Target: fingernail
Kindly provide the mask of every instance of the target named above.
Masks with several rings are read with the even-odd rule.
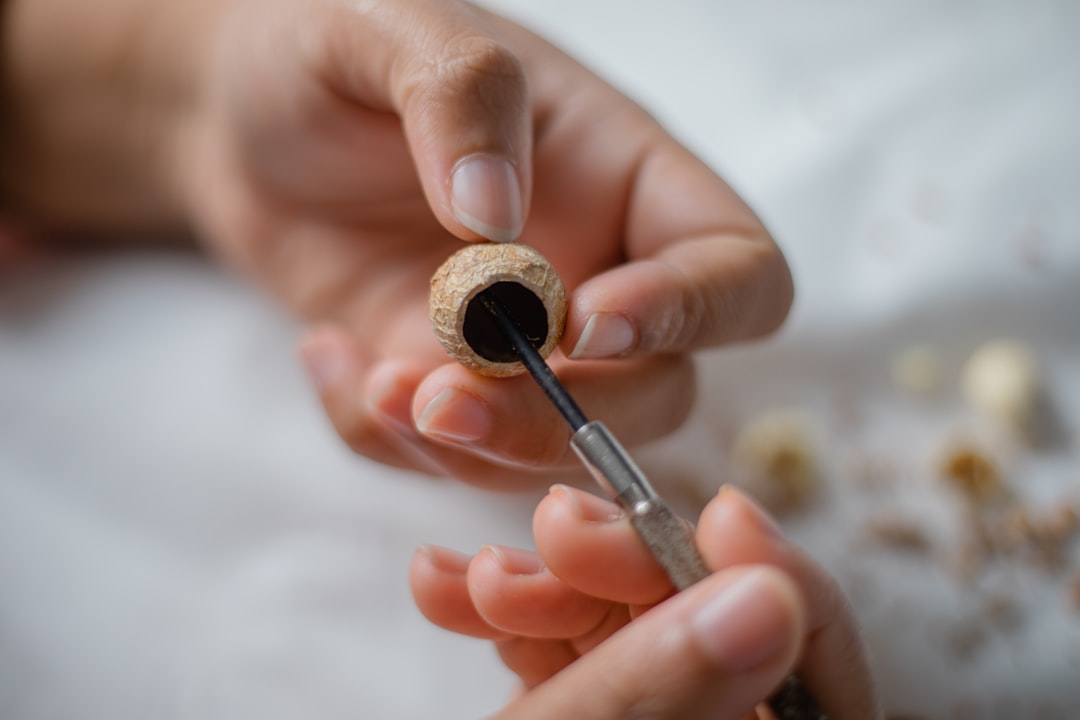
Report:
[[[572,488],[566,485],[556,484],[549,489],[549,493],[561,497],[571,508],[578,517],[588,522],[613,522],[621,519],[623,515],[618,506],[592,494]]]
[[[300,351],[302,361],[317,391],[324,392],[339,382],[346,369],[346,356],[342,349],[328,339],[320,337],[303,345]]]
[[[615,357],[626,353],[633,347],[636,337],[634,327],[627,318],[618,313],[600,312],[591,315],[587,321],[584,329],[569,357],[575,359]]]
[[[718,494],[723,500],[728,511],[740,514],[744,520],[755,526],[763,533],[780,539],[784,538],[783,531],[773,518],[750,497],[732,485],[723,485]]]
[[[789,614],[770,576],[770,570],[758,567],[729,585],[696,612],[691,621],[691,628],[703,650],[720,666],[732,672],[739,673],[750,671],[774,656],[788,645],[789,639],[784,629],[790,627]]]
[[[411,405],[412,401],[411,388],[404,387],[396,368],[390,364],[385,364],[373,370],[367,384],[366,403],[370,412],[399,434],[408,437],[416,437],[416,430],[413,426]]]
[[[514,548],[488,545],[483,548],[492,554],[506,573],[516,575],[533,575],[542,571],[544,566],[538,555],[531,552]]]
[[[416,426],[423,435],[458,443],[474,443],[487,437],[492,430],[493,422],[490,410],[484,402],[471,394],[455,388],[446,388],[427,404],[416,420]]]
[[[466,574],[471,558],[467,555],[442,547],[425,544],[418,546],[417,551],[425,556],[428,562],[436,569],[450,574],[461,575]]]
[[[506,160],[482,154],[476,154],[467,157],[458,162],[451,175],[451,202],[453,211],[460,222],[486,239],[497,242],[513,242],[521,234],[523,222],[523,204],[519,182],[513,165]]]

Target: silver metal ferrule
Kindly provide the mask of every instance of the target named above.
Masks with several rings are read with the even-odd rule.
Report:
[[[572,436],[571,445],[598,482],[625,509],[630,510],[638,503],[659,498],[645,476],[627,452],[610,432],[603,423],[594,420],[587,423]]]
[[[707,576],[708,570],[696,547],[690,525],[677,516],[655,491],[629,455],[602,423],[593,420],[577,431],[573,437],[571,444],[595,478],[628,514],[630,521],[638,535],[666,572],[678,590],[682,590]]]

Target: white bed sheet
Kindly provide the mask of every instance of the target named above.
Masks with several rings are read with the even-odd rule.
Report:
[[[790,256],[799,295],[790,323],[774,341],[705,356],[700,408],[686,430],[642,455],[657,482],[684,500],[717,485],[731,428],[769,407],[799,407],[816,417],[829,477],[820,507],[788,521],[785,527],[847,585],[864,624],[887,706],[926,718],[1069,718],[1080,703],[1080,614],[1067,606],[1064,577],[1010,565],[971,588],[958,583],[937,563],[866,547],[863,519],[885,505],[924,517],[946,551],[955,511],[929,471],[934,443],[969,419],[955,391],[956,369],[976,344],[999,335],[1019,338],[1036,349],[1065,432],[1062,443],[1018,457],[1014,472],[1033,501],[1080,495],[1080,6],[1067,2],[866,4],[854,2],[591,2],[502,0],[488,3],[535,26],[635,97],[728,178],[762,215]],[[85,260],[40,270],[0,287],[0,716],[6,720],[209,720],[474,718],[495,710],[513,685],[487,646],[429,628],[409,602],[404,572],[414,545],[430,541],[470,550],[487,541],[529,545],[528,518],[537,496],[496,496],[379,467],[347,454],[320,413],[292,352],[298,329],[259,293],[193,256],[132,255]],[[889,359],[916,341],[933,343],[943,355],[949,392],[929,403],[900,394],[888,381]],[[989,633],[967,657],[949,649],[985,593],[1003,591],[1018,603],[1020,622],[1010,630]],[[907,481],[885,494],[853,492],[844,477],[847,459],[867,450],[891,458]]]

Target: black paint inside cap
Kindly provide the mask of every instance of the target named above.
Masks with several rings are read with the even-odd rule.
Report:
[[[548,334],[547,311],[541,299],[533,292],[519,283],[508,281],[494,283],[483,291],[498,301],[537,351],[545,344]],[[518,362],[520,358],[510,342],[499,330],[492,315],[480,300],[477,294],[467,305],[463,326],[464,341],[480,356],[494,363],[505,363]]]

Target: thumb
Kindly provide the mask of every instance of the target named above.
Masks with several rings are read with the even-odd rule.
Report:
[[[440,223],[456,236],[468,240],[513,241],[521,234],[531,188],[531,120],[524,69],[519,59],[496,35],[491,15],[462,2],[439,0],[396,0],[392,2],[353,3],[346,22],[334,22],[330,29],[337,47],[350,48],[334,55],[343,90],[355,101],[370,108],[392,110],[400,119],[427,201]]]
[[[805,626],[804,604],[793,581],[779,570],[764,566],[743,566],[720,572],[647,612],[554,677],[511,705],[499,716],[500,720],[550,719],[572,717],[584,720],[613,720],[631,717],[732,720],[745,717],[787,677],[800,652]]]

